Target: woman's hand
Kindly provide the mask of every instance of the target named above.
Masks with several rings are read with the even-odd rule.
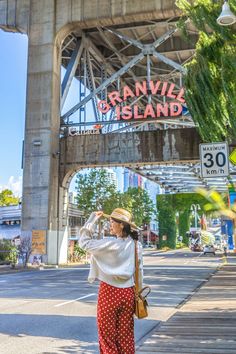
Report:
[[[96,211],[92,212],[85,224],[84,227],[88,228],[91,232],[93,228],[95,223],[102,217],[103,213],[103,211]]]
[[[91,222],[95,222],[99,220],[102,216],[103,215],[103,211],[93,211],[90,216],[88,220],[86,221]]]
[[[96,211],[95,214],[96,212],[96,216],[100,218],[101,216],[102,218],[103,212],[104,211]]]

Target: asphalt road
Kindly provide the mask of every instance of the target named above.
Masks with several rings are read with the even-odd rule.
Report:
[[[96,306],[98,286],[97,282],[92,285],[87,283],[88,265],[67,269],[56,269],[5,274],[0,274],[0,354],[39,354],[72,353],[98,353],[96,322]],[[222,260],[217,256],[202,256],[198,253],[192,253],[188,251],[178,251],[163,253],[145,251],[144,260],[144,282],[153,288],[149,298],[150,307],[149,311],[150,315],[147,320],[135,320],[136,343],[140,342],[160,321],[166,321],[176,310],[178,305],[184,302],[202,282],[206,280]]]

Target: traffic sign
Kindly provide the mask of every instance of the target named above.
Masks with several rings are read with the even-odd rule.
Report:
[[[200,148],[201,170],[201,174],[203,178],[220,177],[225,177],[229,175],[228,145],[225,141],[220,143],[212,143],[200,144]]]
[[[235,149],[230,153],[229,158],[230,162],[235,165],[236,165],[236,149]]]

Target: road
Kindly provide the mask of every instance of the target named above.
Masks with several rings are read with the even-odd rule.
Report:
[[[92,285],[87,283],[88,265],[73,268],[55,269],[5,274],[0,274],[0,354],[40,354],[73,353],[98,353],[96,322],[96,306],[98,286],[97,282]],[[147,320],[135,320],[136,344],[144,337],[161,321],[166,321],[176,310],[177,306],[185,301],[203,281],[205,281],[221,262],[220,256],[203,256],[198,253],[194,253],[184,250],[163,253],[144,251],[144,282],[152,287],[152,291],[149,297],[150,307],[149,311],[150,315]]]

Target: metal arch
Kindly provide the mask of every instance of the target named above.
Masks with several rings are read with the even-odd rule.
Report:
[[[82,106],[86,104],[89,100],[99,93],[111,83],[116,80],[119,76],[123,75],[129,68],[131,68],[138,62],[144,58],[144,54],[141,52],[131,60],[123,67],[115,73],[108,79],[104,81],[101,85],[92,92],[85,98],[79,103],[77,104],[62,116],[62,119],[65,120],[67,119],[74,113]]]
[[[187,70],[181,65],[168,58],[161,54],[156,51],[155,52],[154,50],[153,55],[168,65],[172,66],[173,67],[178,70],[184,74],[188,73],[187,72]]]
[[[94,86],[98,92],[98,97],[102,100],[102,91],[107,88],[110,89],[112,85],[117,89],[116,85],[117,81],[124,85],[131,80],[138,79],[150,71],[150,78],[163,75],[165,79],[173,81],[178,88],[177,80],[181,85],[182,76],[184,72],[182,65],[188,61],[193,51],[193,46],[187,47],[180,45],[171,50],[170,43],[162,45],[168,38],[174,38],[173,35],[178,29],[173,27],[162,35],[159,35],[163,30],[152,31],[143,29],[139,32],[139,27],[130,35],[135,37],[128,40],[128,45],[124,45],[124,41],[130,37],[122,38],[123,43],[118,39],[113,30],[103,27],[94,32],[94,36],[88,32],[83,32],[82,37],[89,53],[94,77]],[[133,171],[140,174],[158,184],[164,189],[166,193],[187,192],[193,192],[196,186],[209,188],[213,186],[216,186],[225,191],[227,183],[225,179],[203,179],[200,175],[200,170],[199,163],[189,163],[182,164],[168,165],[168,163],[156,166],[130,167]],[[109,121],[101,123],[104,125],[103,133],[110,133],[142,129],[158,129],[165,129],[177,127],[195,126],[189,115],[178,118],[157,119],[150,123],[133,121],[121,126],[118,121],[117,125],[109,126]],[[98,69],[103,63],[107,71],[107,77],[102,79],[107,82],[104,88],[100,86],[102,75]],[[73,43],[70,35],[65,54],[71,53],[75,47],[76,36]],[[136,60],[134,56],[139,51],[148,59],[144,62]],[[178,52],[185,53],[180,57],[182,66],[172,60]],[[161,60],[167,65],[173,67],[172,71],[163,64],[158,65],[156,68],[151,66],[151,57],[155,66]],[[122,78],[116,72],[122,70],[122,66],[126,66],[127,71],[120,71],[124,74]],[[135,60],[135,68],[127,66],[131,60]],[[101,47],[95,45],[94,39],[99,39]],[[231,166],[231,173],[236,174],[236,168]],[[140,45],[134,49],[134,44],[139,41]],[[83,109],[83,99],[80,104],[79,109]],[[96,93],[89,96],[96,100]],[[114,81],[107,80],[110,75]],[[163,45],[157,52],[156,47]],[[88,126],[92,125],[96,122],[90,122]],[[113,116],[114,123],[114,112],[110,112]],[[76,126],[77,122],[70,125]],[[150,44],[142,44],[145,41]],[[159,27],[155,24],[154,28]]]
[[[130,70],[132,77],[136,79],[136,77],[132,71],[131,68],[139,62],[146,56],[149,58],[149,55],[152,55],[168,65],[169,65],[182,72],[182,73],[186,73],[186,70],[179,64],[157,52],[156,52],[155,48],[161,45],[165,41],[173,35],[179,28],[176,27],[169,30],[163,35],[151,44],[146,45],[135,39],[133,39],[123,34],[118,31],[108,28],[105,29],[113,34],[142,50],[139,54],[134,57],[128,62],[124,59],[122,55],[118,52],[113,44],[106,37],[102,29],[98,28],[100,34],[106,42],[111,48],[117,56],[121,62],[123,66],[108,79],[103,82],[99,87],[91,91],[91,93],[80,102],[73,107],[61,117],[64,121],[69,119],[69,117],[84,105],[91,99],[95,100],[95,96],[101,92],[105,88],[120,76]],[[150,73],[150,64],[149,66],[149,75]]]
[[[73,78],[77,67],[84,49],[83,42],[81,39],[77,39],[76,46],[73,52],[66,71],[61,87],[61,111],[63,107]]]

